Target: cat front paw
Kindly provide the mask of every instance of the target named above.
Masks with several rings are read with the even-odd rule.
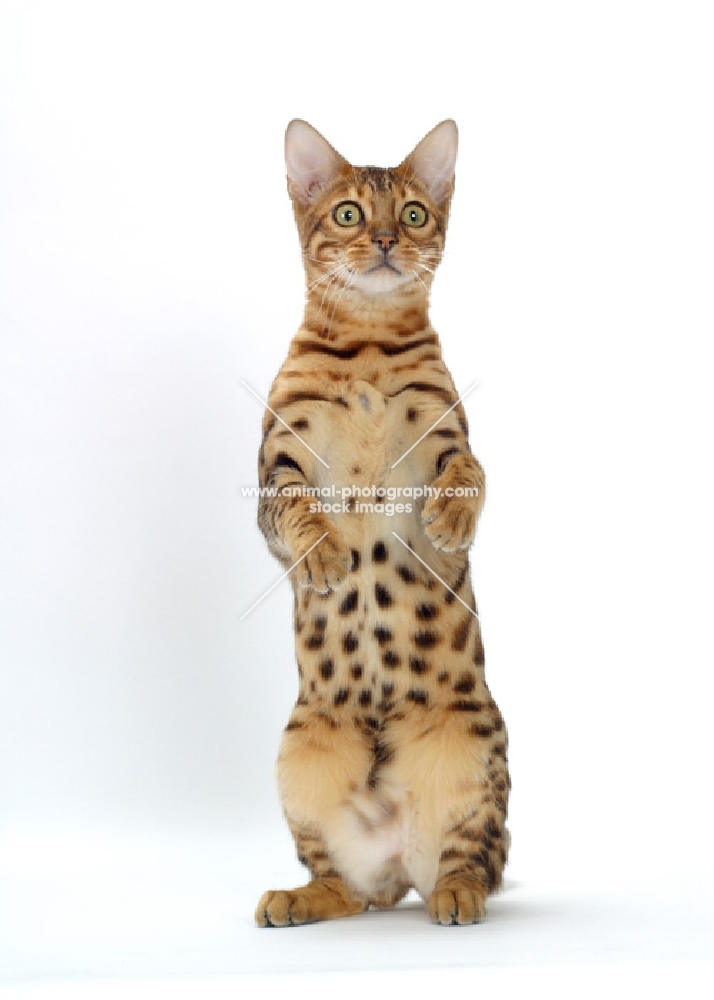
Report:
[[[447,496],[442,493],[439,497],[433,496],[427,500],[422,513],[422,519],[425,533],[435,548],[448,552],[466,549],[472,544],[476,529],[477,515],[473,499],[465,497]]]
[[[448,553],[469,548],[473,541],[479,516],[485,497],[483,471],[472,455],[464,453],[454,457],[440,476],[431,484],[433,492],[426,501],[421,515],[425,533],[435,547]]]
[[[255,922],[260,927],[275,927],[296,926],[311,922],[355,915],[363,912],[367,905],[366,900],[356,897],[340,877],[331,877],[314,880],[305,886],[290,891],[269,891],[263,895],[255,912]]]
[[[322,595],[339,587],[352,566],[352,553],[339,537],[337,530],[333,528],[308,552],[296,567],[296,575],[298,584],[303,587],[309,587]]]

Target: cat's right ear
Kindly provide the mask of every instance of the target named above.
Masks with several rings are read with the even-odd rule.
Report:
[[[334,179],[347,162],[309,123],[299,119],[294,119],[288,125],[285,137],[285,158],[289,193],[296,203],[305,209]]]

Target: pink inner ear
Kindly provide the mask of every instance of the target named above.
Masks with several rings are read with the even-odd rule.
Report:
[[[294,120],[288,127],[286,134],[286,164],[288,176],[293,186],[294,195],[301,201],[308,202],[327,186],[339,169],[341,158],[323,137],[308,124],[299,120]]]

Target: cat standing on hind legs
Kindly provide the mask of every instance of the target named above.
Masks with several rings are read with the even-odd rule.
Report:
[[[260,498],[259,523],[273,554],[291,571],[299,695],[283,735],[278,758],[278,783],[284,813],[311,880],[301,888],[264,893],[255,913],[259,926],[292,925],[394,906],[414,886],[437,924],[470,924],[483,918],[487,894],[499,886],[509,844],[505,825],[509,787],[504,723],[485,682],[483,648],[469,572],[468,551],[484,499],[484,473],[469,449],[466,417],[429,319],[429,290],[442,253],[454,178],[458,134],[453,120],[440,123],[396,169],[352,166],[308,123],[294,120],[286,132],[287,177],[306,271],[307,298],[303,320],[271,389],[259,459],[261,486],[276,487],[277,496]],[[356,497],[325,512],[308,491],[331,485],[378,489],[402,502],[374,507]]]

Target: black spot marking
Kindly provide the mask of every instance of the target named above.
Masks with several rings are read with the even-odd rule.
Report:
[[[412,701],[413,703],[425,706],[428,702],[428,695],[426,691],[415,689],[411,689],[407,691],[406,698],[408,701]]]
[[[349,688],[340,688],[334,696],[333,702],[336,707],[341,705],[345,703],[349,698],[350,692]]]
[[[361,663],[357,663],[351,666],[351,674],[354,679],[358,680],[362,677],[363,671],[363,667]]]
[[[474,690],[475,684],[475,679],[472,674],[467,673],[463,673],[453,688],[454,691],[463,694],[469,694]]]
[[[399,655],[392,650],[389,650],[383,653],[382,658],[384,666],[390,669],[395,669],[400,666],[401,661]]]
[[[482,711],[483,707],[483,703],[477,701],[465,700],[459,700],[452,702],[449,706],[449,708],[454,711],[469,712],[474,712],[474,713]]]
[[[342,643],[342,647],[345,653],[350,654],[354,652],[359,647],[359,638],[351,631],[343,636]]]
[[[430,667],[430,663],[422,658],[410,657],[409,664],[410,670],[416,674],[421,675],[429,671]]]
[[[430,630],[418,631],[413,636],[413,641],[418,648],[425,649],[429,649],[433,648],[441,642],[441,635]]]
[[[403,581],[408,584],[412,584],[415,583],[417,578],[411,569],[403,565],[396,566],[397,573]]]
[[[314,629],[318,631],[323,631],[326,627],[327,623],[327,619],[325,615],[320,615],[315,618],[313,623]]]
[[[391,630],[383,626],[376,626],[373,633],[379,644],[382,645],[392,640],[393,635]]]
[[[340,604],[339,611],[340,615],[345,615],[350,614],[356,610],[358,604],[359,594],[358,589],[354,589],[349,593],[347,594]]]
[[[296,430],[305,430],[309,428],[309,421],[303,417],[291,422],[291,427]]]
[[[324,635],[321,633],[315,633],[306,639],[305,644],[306,648],[310,650],[316,650],[321,648],[324,643]]]
[[[417,418],[418,414],[418,410],[414,408],[409,407],[406,414],[408,422],[414,422]]]
[[[367,707],[371,705],[372,699],[372,692],[369,690],[362,690],[359,696],[359,703],[361,707]]]
[[[473,663],[477,666],[483,666],[485,662],[484,650],[480,634],[478,632],[474,646]]]
[[[433,620],[435,618],[439,615],[439,608],[434,603],[422,603],[416,607],[415,612],[417,619],[425,621]]]
[[[305,728],[305,723],[295,720],[291,720],[285,728],[285,731],[291,731],[303,728]]]
[[[323,679],[328,680],[333,676],[334,670],[334,664],[332,659],[328,658],[321,662],[319,666],[320,673]]]
[[[473,618],[471,614],[467,613],[456,628],[452,636],[451,649],[455,651],[464,651],[470,631]]]
[[[391,697],[394,693],[394,684],[390,682],[382,684],[382,693],[385,698]]]
[[[351,551],[352,558],[351,571],[356,571],[359,569],[361,562],[361,557],[359,551],[353,548]]]
[[[375,596],[378,606],[383,609],[391,606],[393,602],[393,598],[391,594],[385,586],[379,583],[375,584]]]
[[[437,679],[440,684],[446,683],[449,679],[450,675],[448,671],[441,671],[438,675]]]
[[[387,561],[388,557],[388,551],[383,541],[379,541],[374,544],[372,554],[372,558],[375,563],[383,563]]]

